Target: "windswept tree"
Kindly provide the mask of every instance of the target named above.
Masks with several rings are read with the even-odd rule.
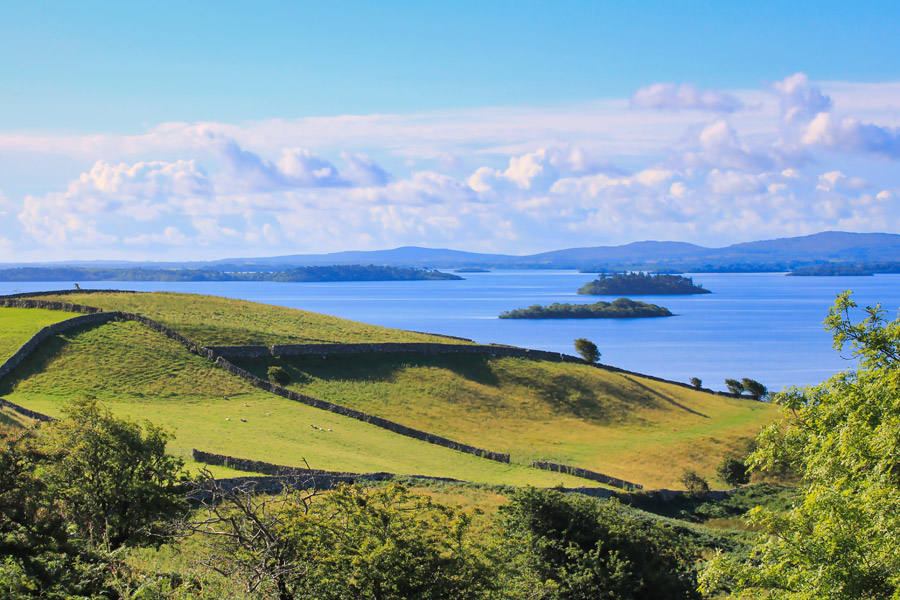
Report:
[[[750,458],[751,466],[767,469],[791,468],[801,476],[803,498],[786,515],[759,508],[752,510],[750,522],[762,531],[749,560],[722,554],[712,560],[702,577],[703,588],[710,593],[723,589],[732,592],[732,597],[795,600],[815,598],[825,600],[900,599],[900,552],[896,552],[900,531],[900,360],[900,318],[889,322],[880,306],[865,308],[866,318],[854,324],[850,312],[857,308],[848,291],[839,295],[825,322],[839,351],[849,345],[859,361],[858,370],[841,372],[818,386],[790,389],[776,395],[774,401],[782,407],[782,419],[764,429],[758,438],[758,448]]]
[[[759,400],[768,395],[768,389],[761,383],[752,379],[746,378],[742,378],[741,383],[743,390],[749,393],[754,399]]]
[[[585,338],[579,338],[574,341],[574,348],[586,362],[593,364],[598,362],[601,357],[599,350],[593,342]]]
[[[744,387],[741,381],[734,379],[725,379],[725,383],[728,390],[731,394],[737,395],[741,395],[744,391]]]

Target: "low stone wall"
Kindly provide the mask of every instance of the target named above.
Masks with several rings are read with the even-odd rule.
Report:
[[[107,322],[116,318],[116,313],[95,313],[69,319],[49,325],[40,330],[0,366],[0,380],[17,366],[35,350],[40,343],[52,336],[66,331],[75,328],[91,324]]]
[[[147,293],[130,290],[104,289],[64,289],[66,290],[45,291],[27,292],[11,294],[0,296],[0,298],[5,299],[30,298],[34,297],[67,295],[84,294],[124,293],[131,294]]]
[[[285,466],[259,461],[206,452],[191,448],[191,459],[197,462],[211,465],[228,467],[237,470],[263,474],[271,476],[296,477],[317,477],[321,476],[340,477],[356,477],[361,474]]]
[[[398,423],[343,406],[294,392],[261,379],[231,363],[219,355],[216,359],[216,364],[231,373],[243,378],[256,387],[277,395],[317,408],[359,420],[405,436],[503,463],[509,463],[511,455],[502,453],[493,452],[405,426]]]
[[[55,418],[20,406],[3,398],[0,398],[0,408],[8,408],[24,416],[38,421],[47,422],[55,421]]]
[[[644,488],[641,485],[600,473],[578,467],[545,461],[532,461],[532,467],[539,469],[563,473],[582,478],[591,480],[622,489],[629,490],[633,489],[640,490]]]

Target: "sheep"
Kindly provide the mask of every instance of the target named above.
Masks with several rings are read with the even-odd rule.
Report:
[[[242,422],[246,423],[247,421],[247,419],[242,418],[241,421]]]
[[[224,419],[227,421],[231,421],[231,419],[229,418]]]

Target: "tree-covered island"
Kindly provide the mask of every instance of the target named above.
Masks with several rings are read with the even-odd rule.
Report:
[[[711,293],[700,285],[694,285],[692,278],[669,274],[655,274],[640,272],[631,272],[629,273],[601,273],[599,278],[582,286],[577,293],[581,295],[682,295]]]
[[[620,319],[663,317],[674,316],[667,308],[652,304],[635,301],[625,298],[620,298],[611,302],[602,301],[591,304],[582,304],[554,303],[548,306],[534,305],[527,308],[505,311],[498,316],[502,319],[591,319],[595,318]]]

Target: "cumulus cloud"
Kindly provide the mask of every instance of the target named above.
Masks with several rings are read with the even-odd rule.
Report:
[[[630,106],[638,108],[645,108],[667,110],[688,110],[729,113],[743,109],[745,105],[740,99],[733,95],[725,92],[709,89],[702,90],[689,83],[677,85],[673,83],[656,83],[639,88],[630,99]]]
[[[817,86],[811,83],[804,73],[796,73],[773,85],[772,89],[780,96],[782,122],[788,135],[798,139],[802,145],[830,148],[852,153],[870,153],[893,159],[900,159],[900,127],[886,126],[870,123],[864,123],[853,117],[835,115],[832,99]]]
[[[497,170],[486,167],[479,168],[469,178],[468,183],[476,192],[500,192],[512,190],[536,191],[548,189],[561,177],[611,171],[611,167],[597,161],[581,148],[574,146],[566,148],[553,147],[539,149],[535,151],[510,158],[508,167],[504,170]]]

